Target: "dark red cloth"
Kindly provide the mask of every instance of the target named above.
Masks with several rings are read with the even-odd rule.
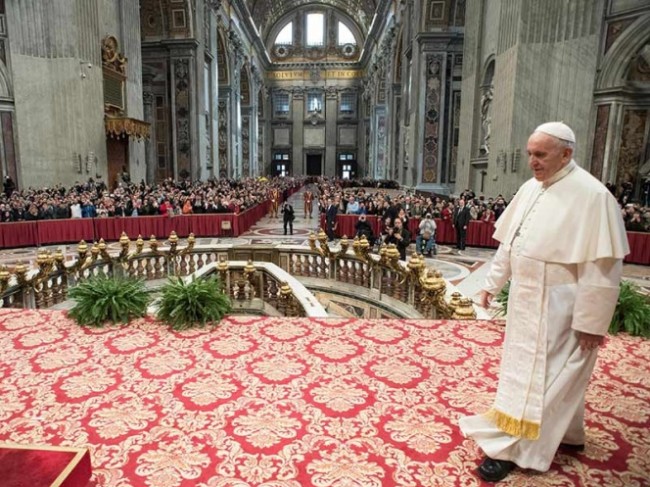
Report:
[[[78,242],[82,240],[90,241],[94,241],[94,227],[93,220],[89,218],[78,218],[74,219],[54,220],[37,220],[38,245],[45,245],[57,243]]]
[[[233,236],[234,234],[234,226],[233,221],[236,217],[232,214],[207,214],[203,215],[196,215],[185,217],[190,219],[190,230],[196,237],[216,237],[222,235],[222,222],[227,220],[230,221],[233,228]]]
[[[13,222],[0,224],[0,240],[3,248],[23,247],[36,246],[38,242],[38,228],[37,221],[26,221],[22,222]]]
[[[37,448],[22,448],[0,447],[0,484],[4,487],[50,487],[63,472],[70,463],[74,461],[78,452],[72,451],[55,451]],[[90,481],[91,473],[90,455],[87,449],[81,460],[77,461],[71,471],[59,485],[63,487],[83,487]]]
[[[630,248],[630,254],[625,258],[625,262],[637,264],[650,265],[650,233],[634,232],[627,232],[628,240]]]

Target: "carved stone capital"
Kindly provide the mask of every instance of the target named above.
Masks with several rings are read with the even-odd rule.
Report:
[[[145,91],[144,93],[143,91],[143,101],[144,105],[152,105],[155,99],[155,97],[153,93],[149,91]]]
[[[206,3],[209,8],[210,8],[215,12],[219,10],[222,4],[222,0],[207,0]]]

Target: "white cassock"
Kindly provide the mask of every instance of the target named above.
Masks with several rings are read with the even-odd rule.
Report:
[[[578,331],[605,336],[617,302],[623,257],[630,251],[618,204],[607,189],[595,178],[572,162],[543,184],[533,179],[524,184],[497,223],[494,238],[501,242],[488,275],[486,290],[494,295],[511,279],[505,335],[497,396],[492,408],[485,414],[462,418],[459,423],[463,433],[475,440],[489,458],[512,461],[520,467],[547,471],[560,443],[584,444],[584,403],[585,391],[596,360],[597,350],[580,350]]]

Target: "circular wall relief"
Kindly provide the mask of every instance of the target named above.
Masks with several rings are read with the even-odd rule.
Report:
[[[276,45],[274,49],[274,53],[277,57],[282,58],[286,58],[289,54],[289,50],[287,46],[281,45]]]
[[[356,52],[356,47],[352,44],[346,44],[342,47],[341,51],[343,56],[348,57],[353,57]]]

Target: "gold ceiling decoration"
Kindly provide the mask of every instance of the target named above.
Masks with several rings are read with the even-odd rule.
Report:
[[[106,135],[112,138],[121,138],[128,137],[137,140],[148,139],[150,135],[150,124],[141,120],[125,117],[105,117],[105,129]]]

